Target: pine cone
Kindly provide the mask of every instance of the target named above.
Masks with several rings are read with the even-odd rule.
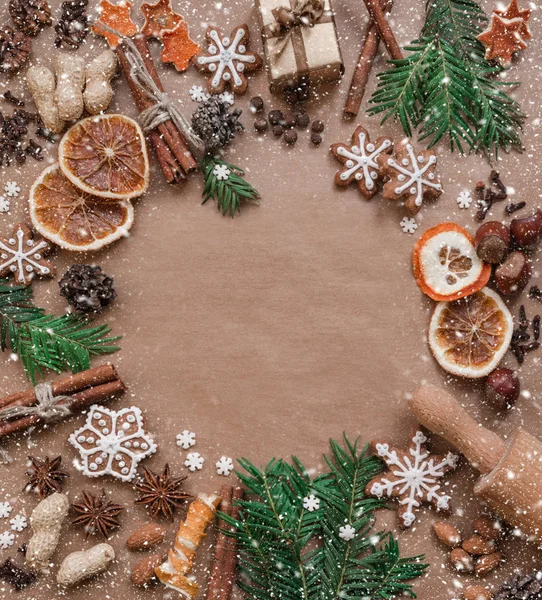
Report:
[[[224,147],[234,138],[237,132],[241,132],[245,127],[238,121],[242,111],[237,109],[231,112],[228,111],[228,105],[216,96],[211,96],[210,98],[199,105],[192,117],[192,125],[195,132],[203,141],[208,152]]]
[[[542,600],[542,573],[538,572],[531,575],[517,575],[503,584],[494,596],[494,600]]]
[[[37,36],[45,26],[49,26],[52,22],[50,8],[46,0],[10,0],[9,5],[9,11],[16,28],[28,36]]]
[[[0,72],[13,72],[19,69],[25,63],[29,56],[32,44],[30,38],[26,36],[22,33],[14,30],[9,27],[5,27],[0,33]]]
[[[104,274],[99,266],[95,266],[78,264],[73,264],[59,281],[60,293],[76,310],[83,312],[96,312],[107,306],[116,296],[113,284],[113,279]]]

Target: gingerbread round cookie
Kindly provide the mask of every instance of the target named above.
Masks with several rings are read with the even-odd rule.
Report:
[[[213,26],[208,27],[206,34],[207,51],[193,58],[193,63],[198,70],[210,75],[208,82],[208,91],[213,94],[221,94],[228,85],[232,92],[239,95],[244,94],[248,88],[246,73],[259,69],[262,65],[262,57],[256,53],[247,51],[250,39],[248,26],[244,23],[233,30],[229,38],[221,30]]]

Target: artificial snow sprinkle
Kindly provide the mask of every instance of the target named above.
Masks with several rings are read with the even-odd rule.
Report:
[[[233,94],[231,92],[225,91],[218,95],[218,98],[225,104],[230,105],[230,106],[234,104],[235,98]]]
[[[1,502],[0,505],[0,518],[5,518],[9,517],[9,516],[12,511],[12,507],[10,503],[8,502]]]
[[[403,232],[409,234],[414,234],[415,232],[418,228],[418,224],[415,219],[415,218],[404,217],[400,222],[400,226]]]
[[[20,188],[17,183],[13,181],[8,181],[4,187],[4,189],[8,196],[12,197],[16,197],[18,196],[20,192]]]
[[[354,539],[355,535],[355,529],[350,525],[344,525],[346,526],[341,526],[339,529],[339,537],[344,540],[346,541],[350,541]]]
[[[24,530],[27,526],[27,520],[25,516],[21,514],[17,514],[15,517],[10,520],[11,530],[20,532]]]
[[[214,168],[213,170],[213,174],[215,175],[217,180],[225,181],[228,180],[229,176],[231,172],[229,168],[225,165],[221,164],[217,164]]]
[[[176,444],[185,450],[188,449],[196,444],[196,434],[187,430],[183,430],[183,433],[177,434],[176,439]]]
[[[228,476],[230,475],[234,468],[234,464],[232,459],[223,455],[218,462],[215,463],[217,472],[219,475]]]
[[[202,86],[197,85],[193,85],[189,90],[189,94],[191,99],[196,102],[203,102],[209,98],[209,94],[207,94]]]
[[[0,196],[0,211],[1,213],[8,212],[10,209],[10,200],[4,196]]]
[[[312,494],[303,499],[303,507],[309,512],[313,512],[319,509],[320,507],[320,500],[317,498]]]
[[[202,470],[204,462],[204,458],[198,453],[189,453],[185,461],[184,460],[184,465],[191,471]]]
[[[468,209],[471,205],[473,200],[471,195],[469,191],[464,191],[460,192],[456,200],[458,205],[460,209]]]
[[[14,538],[15,540],[14,534],[8,531],[3,531],[5,532],[0,533],[0,549],[6,549],[10,547],[14,544]]]

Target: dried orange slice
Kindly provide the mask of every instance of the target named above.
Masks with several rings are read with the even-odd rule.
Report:
[[[478,256],[475,249],[473,237],[464,229],[455,223],[442,223],[428,230],[419,238],[414,247],[413,254],[413,269],[416,280],[421,290],[432,299],[439,301],[449,301],[461,298],[474,293],[483,288],[487,283],[491,274],[491,265],[484,263]]]
[[[513,319],[508,309],[498,294],[486,287],[474,294],[452,302],[440,302],[435,309],[429,326],[428,339],[431,350],[439,365],[449,373],[469,378],[480,378],[489,374],[500,362],[508,349],[513,334]]]
[[[42,236],[65,249],[76,251],[89,251],[101,248],[126,235],[133,224],[134,215],[133,206],[129,200],[109,200],[90,195],[73,185],[63,174],[57,162],[44,170],[32,186],[29,196],[29,212],[34,227]]]
[[[147,189],[149,182],[149,164],[145,140],[140,127],[134,120],[123,115],[113,114],[106,114],[86,118],[78,122],[67,131],[59,144],[59,164],[65,176],[76,186],[89,194],[110,199],[130,199],[142,195]]]

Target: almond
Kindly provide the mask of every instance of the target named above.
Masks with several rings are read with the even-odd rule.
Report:
[[[462,547],[465,551],[474,556],[490,554],[494,552],[495,548],[494,542],[486,539],[479,535],[474,535],[469,538],[463,542]]]
[[[475,532],[482,537],[489,540],[497,540],[501,536],[502,532],[502,527],[501,523],[497,520],[491,519],[488,517],[479,517],[473,521],[472,526]]]
[[[493,596],[492,592],[488,589],[482,586],[478,585],[474,585],[467,587],[464,591],[463,596],[464,600],[493,600]]]
[[[474,571],[474,565],[472,557],[464,550],[460,548],[456,548],[451,551],[450,556],[450,561],[455,570],[459,572],[466,572],[470,573]]]
[[[162,563],[164,559],[164,557],[156,552],[155,554],[151,554],[141,560],[133,567],[131,575],[131,580],[134,585],[142,587],[150,584],[155,576],[154,569]]]
[[[140,551],[149,549],[159,544],[164,540],[165,534],[165,529],[161,526],[155,523],[149,523],[144,525],[131,534],[126,543],[127,547],[130,551]]]
[[[433,528],[434,532],[439,540],[447,546],[451,548],[457,548],[461,543],[461,535],[458,529],[450,524],[445,522],[440,521],[433,524]]]
[[[482,576],[494,570],[501,563],[503,558],[501,552],[493,552],[493,553],[479,557],[475,563],[475,572],[477,576]]]

